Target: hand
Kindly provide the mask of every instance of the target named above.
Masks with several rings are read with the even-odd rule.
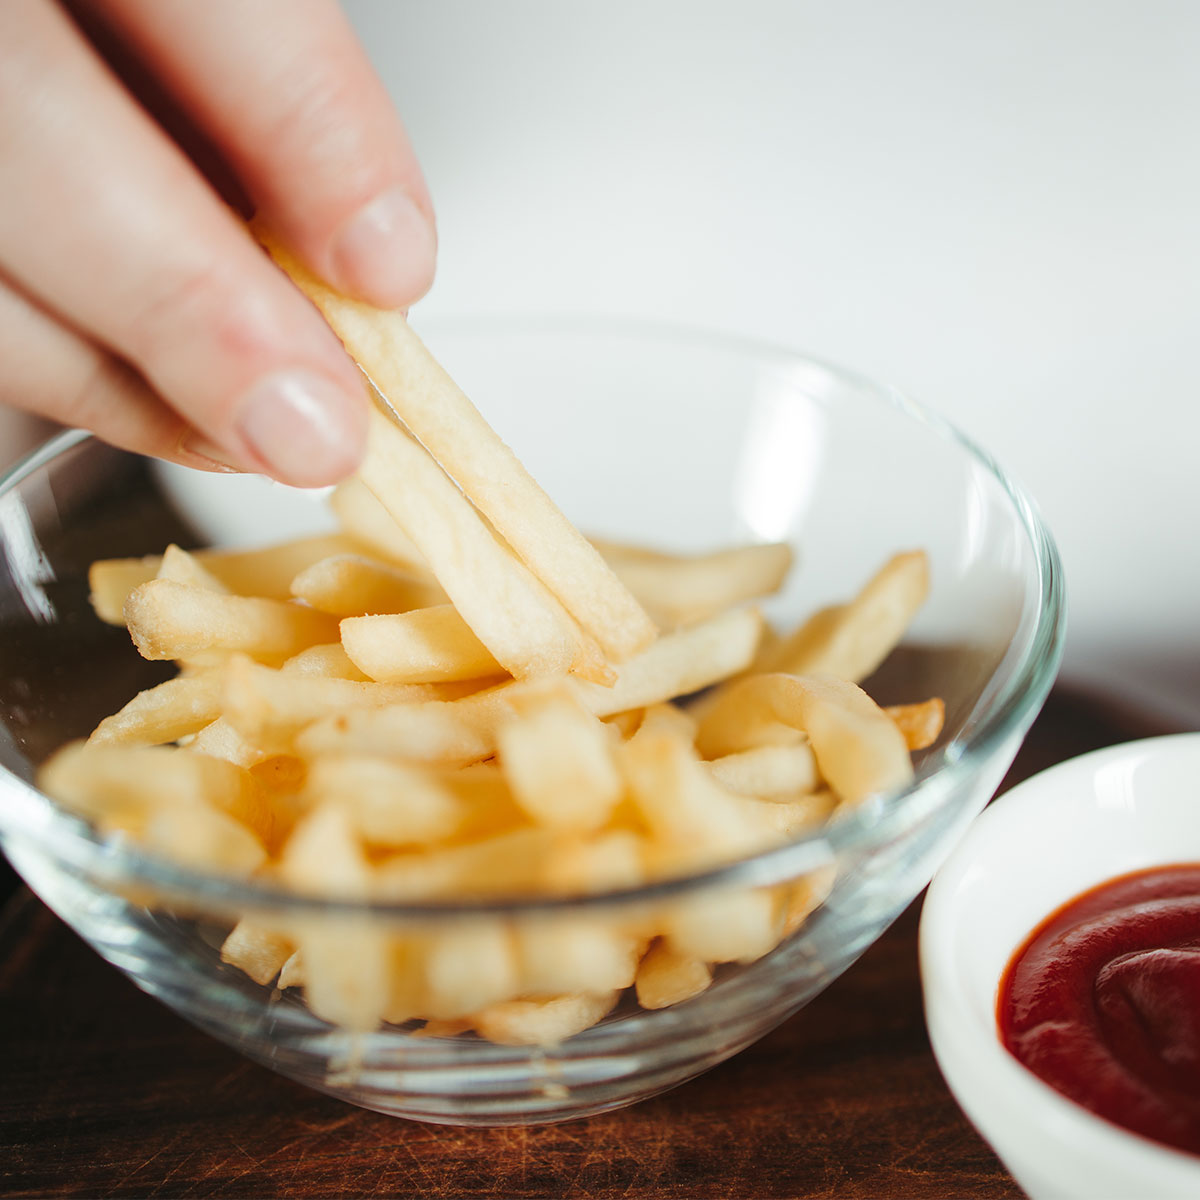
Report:
[[[263,472],[294,485],[334,483],[357,466],[365,438],[366,404],[361,377],[319,315],[256,246],[222,194],[254,212],[334,287],[382,306],[404,308],[429,289],[434,267],[436,237],[428,192],[399,119],[334,0],[88,0],[65,7],[54,0],[1,0],[0,5],[0,402],[92,430],[113,444],[195,466]]]

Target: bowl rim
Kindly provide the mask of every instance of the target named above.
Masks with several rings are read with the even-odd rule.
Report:
[[[955,885],[977,869],[976,846],[1000,846],[1000,839],[987,836],[996,825],[1023,822],[1028,809],[1041,810],[1057,798],[1063,803],[1077,803],[1080,792],[1060,784],[1094,775],[1097,769],[1130,759],[1182,754],[1200,760],[1200,731],[1155,735],[1099,748],[1052,765],[1016,785],[983,812],[934,877],[923,906],[919,931],[919,959],[930,1038],[938,1062],[953,1090],[975,1121],[977,1097],[1003,1086],[1015,1103],[1005,1107],[1029,1107],[1028,1120],[1070,1153],[1102,1153],[1111,1158],[1119,1157],[1145,1178],[1151,1172],[1195,1189],[1200,1179],[1200,1156],[1151,1139],[1096,1113],[1053,1088],[1008,1051],[1000,1040],[995,1016],[987,1028],[981,1024],[967,984],[954,968],[954,945],[962,923],[962,911],[953,901]],[[985,1130],[984,1136],[1008,1143],[1017,1132]],[[1098,884],[1126,873],[1121,867],[1102,873]],[[1001,980],[993,980],[993,1011]],[[1044,917],[1058,906],[1052,902]]]
[[[9,793],[0,809],[0,836],[19,835],[73,868],[91,870],[221,907],[331,915],[369,914],[399,920],[454,920],[473,915],[512,916],[642,904],[712,887],[762,887],[789,881],[835,862],[839,847],[873,838],[885,840],[920,808],[922,798],[945,799],[969,775],[973,761],[1014,736],[1023,737],[1049,692],[1062,659],[1066,625],[1065,581],[1059,551],[1032,498],[996,460],[948,420],[892,386],[823,359],[773,343],[687,326],[624,318],[581,317],[568,314],[475,314],[434,318],[421,328],[470,336],[516,334],[636,340],[677,347],[714,347],[768,365],[800,365],[823,372],[839,385],[910,418],[944,442],[957,446],[995,481],[1008,499],[1031,550],[1037,574],[1037,604],[1022,616],[1015,637],[992,676],[1008,671],[996,694],[979,698],[973,711],[985,708],[969,737],[948,746],[937,770],[900,790],[861,805],[810,834],[762,852],[710,868],[633,887],[598,892],[414,902],[367,901],[313,893],[189,869],[141,850],[124,839],[99,836],[85,820],[59,809],[47,795],[0,765],[0,787]],[[85,442],[104,443],[86,430],[68,429],[53,436],[0,475],[0,502],[26,479]],[[1023,633],[1025,641],[1015,661],[1008,662]],[[113,447],[113,453],[136,455]]]

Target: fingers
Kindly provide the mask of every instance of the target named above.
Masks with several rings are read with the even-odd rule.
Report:
[[[132,369],[63,325],[5,281],[0,279],[0,360],[6,367],[0,378],[0,405],[40,414],[63,425],[88,428],[113,445],[205,470],[228,470],[217,448],[206,445],[181,417],[161,401]]]
[[[134,367],[156,393],[236,466],[264,471],[294,485],[318,485],[340,479],[357,465],[365,438],[366,409],[360,376],[320,317],[270,263],[177,149],[119,87],[57,6],[41,0],[6,0],[0,6],[0,195],[0,269],[58,321]],[[162,5],[174,13],[193,5]]]
[[[406,307],[425,293],[432,281],[435,255],[434,226],[429,194],[403,128],[381,84],[334,0],[210,0],[201,3],[164,3],[160,0],[92,0],[92,6],[117,25],[233,166],[267,223],[320,275],[339,289],[386,307]]]

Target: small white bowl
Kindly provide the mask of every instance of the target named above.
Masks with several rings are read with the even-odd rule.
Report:
[[[1200,1158],[1159,1145],[1095,1116],[1050,1088],[1012,1057],[1000,1041],[996,1013],[999,982],[1013,954],[1043,918],[1073,897],[1115,876],[1158,865],[1200,861],[1200,732],[1143,740],[1092,753],[1054,767],[1019,785],[984,811],[933,880],[924,905],[920,934],[920,957],[928,1027],[935,1056],[956,1099],[1023,1188],[1034,1198],[1078,1197],[1082,1200],[1200,1196]]]

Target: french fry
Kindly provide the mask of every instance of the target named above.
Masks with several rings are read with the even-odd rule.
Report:
[[[357,554],[339,554],[319,561],[299,573],[290,584],[291,595],[315,609],[342,618],[362,616],[368,614],[399,613],[445,602],[445,593],[423,573],[419,576],[398,566]]]
[[[193,675],[181,676],[140,692],[116,713],[102,720],[88,740],[92,745],[160,745],[196,733],[219,717],[221,709],[221,684],[216,672],[203,672]]]
[[[548,828],[584,832],[600,828],[608,818],[623,792],[623,782],[612,757],[613,740],[602,722],[583,708],[567,688],[554,692],[518,697],[514,702],[517,718],[498,725],[497,746],[501,766],[516,802],[536,822]],[[607,990],[564,987],[547,991]]]
[[[305,801],[314,808],[332,802],[343,808],[350,816],[355,831],[365,844],[386,849],[433,842],[450,837],[464,825],[467,805],[431,771],[383,759],[351,756],[340,758],[322,758],[311,761],[304,784]]]
[[[350,680],[367,683],[368,677],[351,662],[340,642],[311,646],[285,661],[280,668],[285,673],[314,677]]]
[[[513,701],[527,685],[507,682],[454,701],[391,706],[373,711],[354,711],[322,718],[299,735],[297,745],[305,754],[344,753],[391,754],[421,762],[454,766],[477,762],[495,753],[498,725],[515,717]],[[585,707],[598,717],[662,702],[700,689],[742,670],[752,659],[762,620],[754,610],[744,609],[721,615],[699,625],[659,638],[646,650],[616,668],[616,682],[607,687],[576,679],[570,684]]]
[[[267,853],[262,844],[247,827],[224,812],[208,805],[157,806],[148,816],[138,836],[139,843],[152,854],[162,855],[189,869],[243,877],[252,875],[267,861]]]
[[[940,698],[935,697],[920,703],[891,706],[884,709],[903,734],[909,749],[914,751],[929,748],[938,738],[944,725],[945,705]]]
[[[639,939],[615,926],[610,918],[592,918],[576,915],[566,919],[530,920],[518,925],[513,936],[520,992],[524,995],[543,996],[576,993],[596,994],[623,989],[633,984],[643,946]]]
[[[702,555],[631,554],[611,546],[602,552],[613,571],[658,624],[666,629],[692,624],[777,591],[791,567],[793,556],[790,546],[783,543],[766,543],[736,547]]]
[[[263,839],[271,835],[271,815],[248,772],[230,762],[168,747],[137,747],[87,744],[75,741],[58,751],[42,768],[42,782],[62,804],[104,826],[112,824],[127,828],[131,818],[143,823],[156,809],[181,806],[209,806],[222,810]]]
[[[604,716],[630,709],[647,707],[701,690],[742,670],[752,659],[762,628],[762,616],[754,609],[741,609],[728,612],[673,634],[661,636],[644,651],[616,667],[616,682],[606,688],[581,680],[574,685],[585,704],[596,716]]]
[[[783,937],[790,937],[829,896],[836,878],[836,868],[832,865],[817,869],[794,881],[784,889],[786,898],[785,903]]]
[[[574,528],[423,345],[401,312],[384,312],[332,292],[271,239],[264,239],[272,256],[310,298],[399,417],[471,499],[518,556],[610,657],[619,661],[646,647],[656,635],[652,622],[588,541]],[[421,539],[401,522],[444,585],[446,581]],[[382,499],[368,466],[361,475],[373,492]],[[385,506],[399,520],[398,512],[384,499]]]
[[[405,703],[418,703],[436,699],[440,694],[434,685],[393,685],[325,677],[273,669],[240,654],[232,655],[221,671],[223,684],[222,705],[225,719],[250,742],[268,750],[288,749],[295,734],[328,711],[340,712]]]
[[[764,797],[812,791],[818,786],[818,774],[815,757],[807,741],[794,745],[758,745],[746,750],[731,753],[710,762],[707,767],[716,780],[729,790],[745,795]]]
[[[553,856],[546,863],[542,881],[548,893],[563,895],[582,895],[632,889],[644,884],[649,878],[647,840],[643,835],[628,829],[615,829],[557,842]]]
[[[798,675],[829,674],[858,683],[879,666],[901,638],[929,591],[929,569],[927,556],[921,550],[896,555],[879,570],[850,603],[821,610],[790,635],[763,652],[753,669],[763,673],[784,672]]]
[[[530,827],[517,828],[475,841],[453,844],[434,849],[392,855],[383,859],[373,869],[372,892],[380,901],[403,902],[420,900],[521,894],[534,895],[539,891],[546,863],[553,854],[556,837],[551,831]]]
[[[90,602],[98,617],[108,625],[125,626],[124,609],[126,599],[134,589],[156,578],[162,561],[161,554],[146,557],[99,560],[92,563],[88,572]]]
[[[281,991],[291,987],[300,987],[304,985],[305,978],[303,961],[299,951],[295,950],[281,966],[277,981],[277,986]]]
[[[299,539],[260,549],[241,551],[205,550],[192,552],[191,556],[211,577],[236,594],[286,600],[290,595],[290,584],[297,574],[320,559],[343,553],[361,552],[361,546],[351,539],[340,534]],[[147,557],[98,560],[92,564],[88,573],[91,603],[99,618],[109,624],[124,625],[124,605],[130,593],[137,587],[159,576],[164,555],[152,555]]]
[[[712,971],[706,962],[681,955],[663,941],[656,941],[648,950],[638,966],[635,981],[636,992],[639,1004],[645,1009],[660,1009],[681,1003],[701,993],[711,985]]]
[[[744,798],[727,791],[710,775],[690,744],[669,732],[640,730],[621,750],[620,761],[629,792],[655,844],[655,861],[664,873],[675,873],[734,859],[765,848],[778,839],[764,823],[746,818],[753,812]]]
[[[155,578],[170,580],[174,582],[223,594],[228,594],[230,590],[226,585],[204,566],[198,558],[175,544],[170,544],[163,555]]]
[[[338,485],[331,494],[329,503],[346,534],[360,543],[376,555],[400,567],[410,574],[423,575],[432,583],[433,577],[417,548],[361,479],[354,475]]]
[[[701,720],[697,743],[702,754],[713,759],[740,747],[739,722],[767,718],[801,729],[808,737],[821,775],[846,803],[854,804],[871,794],[902,788],[913,778],[907,743],[898,727],[859,687],[847,681],[830,677],[800,679],[789,674],[753,675],[730,684]]]
[[[465,1017],[492,1004],[513,998],[519,985],[519,977],[511,932],[499,922],[477,920],[440,931],[436,938],[431,939],[425,957],[425,980],[428,993],[426,1001],[428,1015],[436,1019],[451,1019]]]
[[[299,605],[268,599],[228,595],[157,578],[134,589],[125,603],[126,622],[138,651],[147,659],[184,659],[209,650],[240,651],[261,659],[279,662],[313,645],[337,640],[336,619]]]
[[[260,985],[266,985],[276,978],[284,965],[296,951],[290,939],[281,934],[264,928],[249,920],[244,919],[235,926],[222,945],[220,954],[222,961],[239,969]]]
[[[306,1003],[317,1016],[351,1031],[368,1032],[378,1027],[389,1004],[391,986],[389,945],[381,928],[355,918],[311,917],[296,921],[289,931],[304,962],[304,988]],[[334,804],[316,810],[301,821],[285,845],[280,862],[281,880],[303,892],[344,900],[366,900],[370,890],[371,869],[355,837],[348,813]]]
[[[559,674],[570,670],[604,679],[607,673],[600,652],[547,589],[489,529],[467,499],[421,446],[379,410],[371,411],[367,455],[358,474],[417,547],[463,619],[506,671],[518,679]]]
[[[243,736],[225,717],[219,717],[194,735],[188,745],[193,753],[204,755],[229,762],[241,767],[250,768],[267,757],[266,752]]]
[[[666,946],[679,957],[707,962],[752,962],[770,952],[782,939],[786,912],[777,889],[727,889],[695,893],[674,904],[663,918],[663,939]]]
[[[372,679],[388,683],[416,683],[454,681],[504,675],[504,670],[452,605],[438,605],[400,613],[354,617],[343,620],[340,627],[342,644],[350,660]]]
[[[497,1044],[554,1046],[598,1023],[613,1009],[619,993],[613,992],[598,996],[571,995],[546,999],[518,999],[496,1003],[474,1014],[470,1022],[480,1036]]]
[[[266,547],[243,550],[201,550],[194,555],[200,564],[234,594],[285,601],[291,597],[290,586],[296,576],[317,562],[341,554],[361,553],[362,547],[351,538],[340,534],[326,534],[294,539]]]

